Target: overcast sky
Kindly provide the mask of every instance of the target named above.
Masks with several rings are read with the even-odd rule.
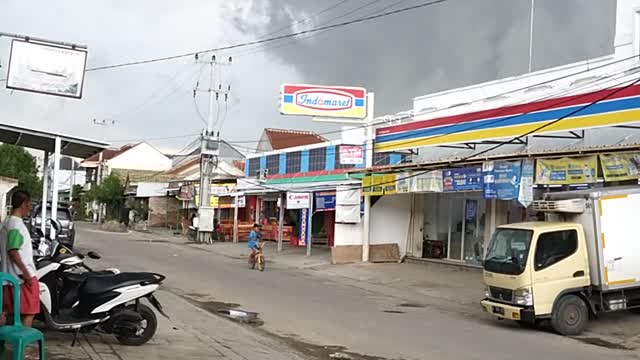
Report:
[[[280,84],[290,82],[363,86],[376,93],[376,115],[392,114],[412,108],[412,97],[527,72],[530,0],[450,0],[441,4],[361,24],[250,48],[218,53],[218,58],[234,56],[233,66],[221,68],[216,81],[233,85],[226,116],[223,102],[215,114],[216,119],[224,120],[222,136],[230,141],[256,141],[264,127],[307,129],[322,132],[335,130],[336,126],[314,123],[310,119],[280,116],[277,103]],[[88,67],[173,55],[233,44],[344,21],[425,2],[426,0],[186,0],[87,1],[74,0],[0,0],[0,31],[84,44],[89,48]],[[190,58],[87,73],[84,94],[81,101],[0,89],[0,122],[113,141],[116,145],[145,139],[164,150],[177,151],[193,140],[204,125],[200,116],[207,117],[207,94],[200,94],[194,103],[192,92],[196,82],[207,84],[207,70]],[[533,69],[545,68],[611,53],[614,34],[615,0],[536,0]],[[0,37],[0,79],[6,76],[10,40]],[[92,119],[116,122],[107,126],[93,125]]]

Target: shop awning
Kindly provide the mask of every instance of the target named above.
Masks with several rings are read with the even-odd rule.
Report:
[[[0,124],[0,143],[11,144],[27,148],[53,153],[55,149],[55,138],[61,138],[61,154],[64,155],[77,158],[87,158],[109,147],[109,144],[105,142],[70,136],[37,130],[24,128],[5,124]]]

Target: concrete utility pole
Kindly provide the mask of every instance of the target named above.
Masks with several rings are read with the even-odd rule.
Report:
[[[373,128],[374,116],[374,101],[375,97],[374,93],[367,93],[367,106],[366,129],[366,141],[365,164],[367,169],[371,169],[373,165],[375,129]],[[362,256],[362,262],[368,262],[369,260],[371,216],[371,196],[367,194],[364,197],[364,216],[363,233]]]
[[[216,66],[229,65],[232,63],[232,58],[228,57],[228,62],[218,62],[213,54],[210,59],[202,62],[197,53],[195,56],[196,63],[203,63],[208,65],[210,69],[209,85],[207,89],[200,89],[198,82],[193,92],[194,99],[198,91],[209,92],[209,108],[207,126],[202,135],[201,140],[200,192],[198,208],[202,210],[212,210],[215,218],[215,209],[211,209],[210,202],[210,190],[211,178],[218,166],[219,147],[220,139],[220,125],[219,118],[214,122],[214,102],[219,102],[221,95],[225,96],[223,101],[227,102],[232,87],[229,84],[224,91],[222,84],[215,85],[215,72]],[[204,229],[205,233],[210,224],[203,224],[201,217],[199,224],[199,229]],[[200,237],[199,234],[196,238],[197,243]]]

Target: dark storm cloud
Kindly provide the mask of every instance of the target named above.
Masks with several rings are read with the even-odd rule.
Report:
[[[528,67],[528,51],[530,0],[450,0],[445,3],[367,23],[281,42],[270,47],[269,52],[281,61],[294,67],[305,82],[314,83],[360,85],[376,92],[376,114],[392,113],[410,108],[412,97],[526,72]],[[612,52],[615,12],[615,0],[536,0],[533,70],[559,65],[598,56]],[[263,24],[237,27],[255,37],[284,28],[293,31],[325,24],[331,19],[372,2],[371,0],[352,0],[318,17],[296,24],[300,19],[304,19],[340,1],[290,0],[257,0],[252,2],[251,14],[268,18]],[[376,2],[337,22],[369,15],[398,1],[384,0]],[[394,9],[424,2],[415,0],[401,2]],[[236,24],[246,24],[246,18],[236,18]]]

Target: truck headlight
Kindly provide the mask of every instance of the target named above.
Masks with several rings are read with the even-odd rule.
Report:
[[[525,288],[520,288],[514,291],[514,297],[513,299],[515,304],[523,306],[533,306],[533,292],[531,288],[532,287],[523,287]]]
[[[491,297],[491,294],[489,286],[485,286],[484,291],[484,297],[487,299]]]

